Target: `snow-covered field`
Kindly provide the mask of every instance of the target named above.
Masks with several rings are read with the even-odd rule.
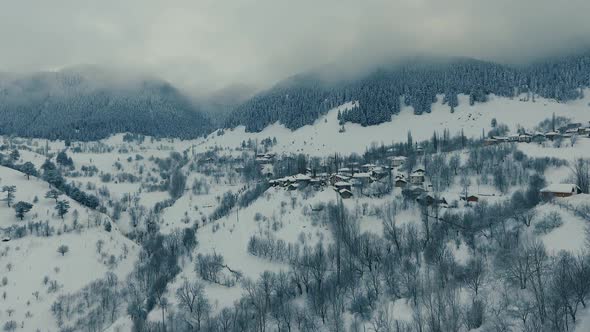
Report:
[[[56,322],[51,313],[51,306],[58,296],[78,291],[91,282],[104,277],[106,272],[111,271],[120,279],[124,279],[130,273],[139,252],[137,244],[124,237],[114,225],[110,233],[102,227],[94,224],[98,218],[104,221],[110,220],[107,216],[91,211],[65,196],[59,197],[70,202],[70,211],[62,220],[55,212],[53,199],[44,198],[44,194],[49,190],[48,184],[32,176],[29,181],[22,173],[0,166],[1,186],[16,186],[15,202],[22,201],[33,202],[36,195],[39,200],[21,222],[15,216],[15,211],[4,202],[0,206],[0,222],[3,229],[13,225],[25,225],[33,220],[46,221],[50,227],[55,228],[54,234],[48,236],[38,235],[28,235],[22,238],[13,238],[5,242],[0,242],[0,264],[2,268],[2,278],[7,281],[2,287],[2,299],[0,303],[1,321],[14,320],[22,331],[42,331],[55,330]],[[64,244],[69,251],[62,255],[57,249]],[[99,241],[103,243],[101,253],[97,253],[97,245]]]

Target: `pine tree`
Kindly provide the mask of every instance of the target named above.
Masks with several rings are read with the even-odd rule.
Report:
[[[14,205],[14,209],[18,218],[22,220],[24,219],[24,215],[32,209],[33,205],[27,202],[21,201],[19,201]]]
[[[45,198],[47,198],[54,199],[57,204],[58,200],[58,199],[62,194],[63,193],[55,189],[51,189],[45,194]]]
[[[26,174],[27,178],[27,180],[29,180],[31,175],[35,176],[37,175],[37,171],[33,163],[29,162],[26,162],[22,167],[22,172]]]
[[[64,200],[59,200],[61,201],[57,201],[55,208],[58,214],[61,218],[63,221],[65,214],[69,211],[70,205],[68,201]]]
[[[20,158],[20,154],[18,150],[16,149],[14,149],[11,153],[10,155],[12,160],[14,161],[18,161]]]

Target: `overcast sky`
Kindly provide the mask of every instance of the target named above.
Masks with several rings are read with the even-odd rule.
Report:
[[[375,62],[387,58],[419,53],[471,56],[485,59],[515,61],[562,52],[568,52],[580,45],[590,45],[590,0],[267,0],[193,0],[189,1],[121,0],[82,1],[76,0],[34,1],[30,0],[0,1],[0,71],[25,71],[52,70],[79,64],[92,64],[126,66],[156,74],[188,90],[197,91],[213,90],[235,82],[264,87],[290,75],[329,63],[349,64],[353,67]]]

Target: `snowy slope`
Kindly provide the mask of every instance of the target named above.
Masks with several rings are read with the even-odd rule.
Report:
[[[93,224],[98,217],[105,222],[109,217],[91,211],[65,196],[59,197],[70,202],[71,209],[62,221],[54,212],[54,201],[43,197],[49,186],[44,182],[32,176],[28,181],[22,173],[0,166],[1,185],[15,185],[17,189],[15,202],[21,200],[32,202],[34,197],[38,195],[39,201],[21,222],[17,219],[12,208],[7,207],[5,202],[0,203],[0,227],[6,228],[11,225],[25,225],[30,221],[47,221],[50,226],[55,228],[56,232],[48,237],[32,235],[0,243],[0,256],[1,276],[7,280],[7,284],[0,291],[7,296],[0,302],[1,321],[13,320],[26,331],[44,330],[56,330],[56,322],[51,313],[51,306],[59,295],[75,292],[94,280],[101,278],[109,271],[113,272],[121,281],[130,273],[139,252],[137,245],[123,236],[113,224],[112,232],[106,232],[103,227]],[[56,251],[60,245],[68,245],[69,251],[63,255]],[[78,230],[73,230],[75,210],[78,214]],[[103,242],[101,253],[96,248],[98,240]],[[49,286],[54,281],[58,289],[49,291]],[[44,282],[44,277],[48,277],[48,283]],[[67,226],[67,231],[63,232],[64,226]],[[34,295],[38,291],[38,298]],[[109,262],[113,255],[114,260]]]
[[[438,102],[433,105],[431,114],[414,115],[412,107],[403,107],[399,115],[392,115],[392,121],[378,125],[366,127],[350,123],[345,124],[345,133],[339,133],[340,126],[337,117],[338,111],[354,107],[356,103],[350,102],[333,109],[310,125],[292,131],[279,124],[271,125],[259,133],[246,133],[243,126],[230,130],[226,130],[224,135],[219,136],[215,133],[208,136],[205,142],[197,145],[201,149],[217,146],[236,148],[244,140],[277,137],[278,144],[272,149],[278,153],[304,153],[316,156],[324,156],[335,152],[342,153],[361,153],[373,143],[382,144],[406,141],[408,131],[412,132],[414,140],[422,140],[430,138],[435,130],[440,133],[448,128],[453,136],[463,130],[467,137],[481,137],[482,130],[489,131],[492,118],[496,118],[498,122],[507,124],[512,130],[516,130],[517,125],[531,129],[541,121],[549,117],[554,113],[558,116],[565,116],[581,122],[590,121],[590,97],[567,103],[559,103],[553,100],[538,99],[534,102],[529,102],[490,95],[488,102],[470,106],[468,96],[459,95],[460,105],[451,114],[448,106],[442,104],[442,96],[438,96]]]

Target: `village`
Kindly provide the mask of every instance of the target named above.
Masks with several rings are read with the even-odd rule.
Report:
[[[327,172],[328,167],[324,165],[318,169],[306,168],[305,172],[278,178],[273,178],[272,164],[278,156],[273,153],[258,153],[255,160],[260,166],[262,172],[269,180],[269,185],[273,187],[281,187],[288,191],[301,190],[308,188],[315,190],[333,189],[343,199],[349,199],[355,196],[366,197],[380,197],[396,187],[405,196],[410,198],[423,205],[429,206],[434,205],[444,208],[448,208],[451,201],[456,200],[469,204],[477,203],[480,199],[479,193],[462,192],[456,197],[442,197],[439,193],[435,193],[431,182],[424,166],[418,165],[407,167],[406,162],[408,157],[401,155],[388,155],[385,160],[377,164],[369,163],[351,162],[333,172]],[[537,131],[533,133],[520,129],[517,133],[504,136],[489,135],[479,142],[484,146],[495,146],[503,144],[520,143],[527,143],[557,147],[576,144],[578,138],[590,139],[590,123],[584,125],[580,123],[570,123],[554,130],[543,132]],[[558,183],[549,185],[539,190],[539,195],[545,200],[550,200],[557,197],[567,197],[582,193],[581,187],[572,183]],[[418,156],[426,154],[425,149],[416,142],[412,152]],[[392,153],[392,148],[387,151]]]
[[[581,123],[570,123],[566,125],[544,133],[537,131],[533,133],[527,132],[523,130],[519,133],[506,136],[493,136],[484,140],[484,145],[491,145],[509,142],[520,142],[529,143],[533,142],[538,143],[542,143],[548,140],[548,141],[556,142],[558,146],[563,139],[575,139],[578,137],[590,137],[590,125],[584,125]]]

